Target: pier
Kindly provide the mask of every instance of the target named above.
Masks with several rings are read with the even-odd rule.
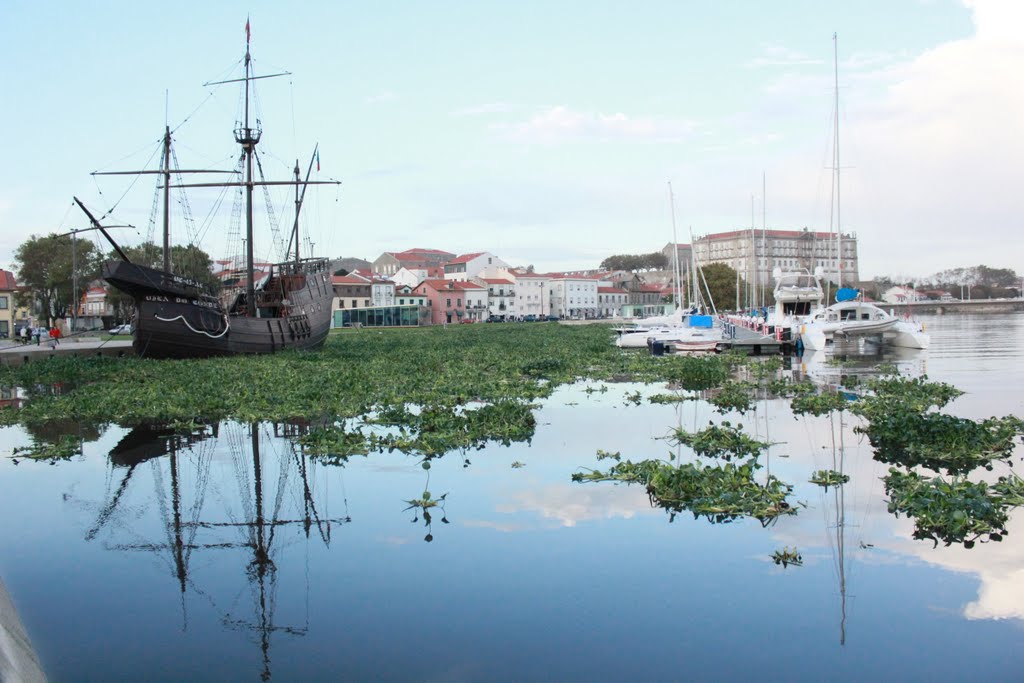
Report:
[[[79,356],[121,357],[135,355],[131,338],[105,341],[93,336],[62,338],[58,344],[52,345],[51,341],[43,341],[39,344],[29,343],[24,344],[10,341],[0,347],[0,364],[7,366],[17,366],[54,357]]]

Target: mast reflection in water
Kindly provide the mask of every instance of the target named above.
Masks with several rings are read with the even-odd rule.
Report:
[[[278,633],[303,637],[309,629],[308,568],[306,574],[305,616],[300,623],[284,624],[274,619],[282,549],[301,540],[330,546],[333,527],[351,521],[347,514],[333,518],[327,510],[330,475],[341,471],[335,468],[317,484],[317,468],[299,447],[281,436],[293,436],[302,429],[293,425],[198,425],[188,430],[149,426],[133,428],[109,453],[108,496],[85,535],[88,541],[103,539],[104,547],[114,551],[151,553],[166,562],[180,595],[183,630],[188,630],[189,595],[215,610],[223,626],[247,633],[261,649],[261,679],[271,679],[271,637]],[[202,563],[205,569],[233,566],[245,580],[244,592],[248,592],[252,608],[239,607],[240,595],[221,596],[204,584],[201,574],[191,568],[199,553],[211,553],[218,556]],[[211,477],[210,468],[229,463],[235,477]],[[139,496],[147,496],[144,470],[148,470],[152,491],[150,501],[138,502]],[[225,490],[232,478],[237,487],[235,491]]]

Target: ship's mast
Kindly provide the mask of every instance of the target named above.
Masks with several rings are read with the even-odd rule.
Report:
[[[163,196],[163,271],[171,273],[169,214],[170,196],[170,174],[171,138],[169,125],[165,125],[163,171],[164,181]]]
[[[244,82],[245,92],[245,106],[243,126],[235,131],[236,141],[242,146],[245,157],[246,177],[244,182],[246,197],[246,271],[247,275],[246,296],[247,312],[250,317],[256,317],[254,277],[253,220],[253,153],[262,133],[258,123],[254,129],[250,124],[250,88],[251,72],[250,37],[248,29],[246,35],[245,72]]]

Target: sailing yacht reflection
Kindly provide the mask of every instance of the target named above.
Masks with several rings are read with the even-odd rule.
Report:
[[[90,541],[106,530],[112,538],[109,550],[142,551],[167,556],[181,596],[183,629],[187,631],[186,594],[190,592],[207,599],[225,626],[255,635],[262,655],[261,680],[270,680],[270,637],[277,632],[302,637],[308,630],[308,581],[306,577],[307,612],[303,626],[281,625],[274,618],[282,546],[289,544],[288,533],[295,529],[307,542],[315,537],[329,548],[333,526],[351,522],[349,515],[334,517],[321,512],[321,501],[327,502],[327,480],[318,489],[315,474],[318,469],[301,448],[282,436],[294,431],[294,427],[228,424],[220,425],[196,425],[186,431],[150,426],[134,428],[110,453],[111,468],[128,468],[85,536]],[[193,551],[244,551],[244,573],[253,598],[253,616],[241,617],[217,604],[216,589],[200,588],[189,571]],[[132,527],[148,524],[147,533],[162,532],[165,541],[115,542],[122,533],[138,537],[140,532],[121,521],[111,523],[131,492],[131,480],[145,462],[151,467],[159,520],[141,519]],[[234,498],[210,472],[213,462],[230,461],[238,489]],[[224,510],[207,509],[206,497],[211,486]],[[278,467],[276,482],[267,481],[264,470],[276,460]],[[328,469],[340,477],[340,467]],[[272,458],[262,455],[267,450],[274,451]]]

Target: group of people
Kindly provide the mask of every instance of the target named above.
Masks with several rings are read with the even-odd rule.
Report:
[[[25,326],[19,329],[19,335],[20,341],[24,344],[33,343],[40,346],[45,334],[54,348],[59,342],[61,336],[61,332],[59,327],[55,325],[49,329],[42,327],[31,327]]]

